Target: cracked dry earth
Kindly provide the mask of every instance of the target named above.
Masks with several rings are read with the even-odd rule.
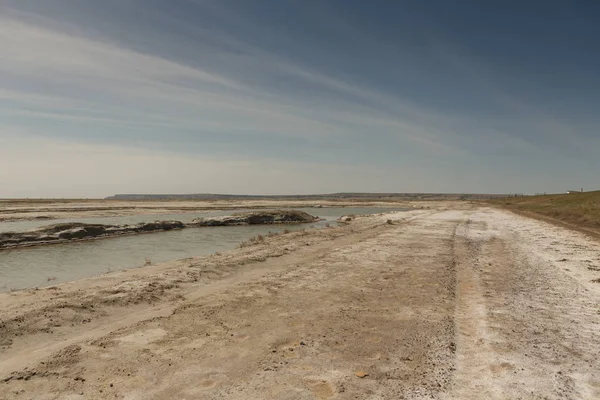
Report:
[[[357,218],[349,226],[282,235],[255,246],[215,256],[123,272],[37,291],[0,295],[0,399],[426,399],[600,399],[600,282],[600,244],[582,234],[492,208],[457,203],[430,210]]]

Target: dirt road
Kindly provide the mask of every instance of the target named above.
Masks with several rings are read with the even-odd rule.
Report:
[[[265,243],[224,254],[111,274],[49,289],[0,295],[0,399],[449,399],[600,399],[600,282],[600,244],[578,233],[494,209],[456,203],[431,209],[356,219],[345,227],[287,234],[267,239]]]

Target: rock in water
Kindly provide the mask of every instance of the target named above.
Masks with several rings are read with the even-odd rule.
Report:
[[[158,221],[141,223],[130,225],[110,225],[75,223],[61,223],[42,227],[38,229],[26,232],[10,232],[0,233],[0,249],[13,248],[56,243],[62,243],[70,241],[112,237],[129,234],[166,231],[191,227],[217,226],[273,224],[312,223],[320,219],[304,212],[293,210],[269,210],[235,214],[231,216],[202,219],[196,219],[191,223],[187,225],[179,221]]]
[[[206,218],[201,218],[195,219],[187,226],[221,226],[244,225],[288,224],[299,223],[310,223],[321,220],[318,218],[302,211],[290,210],[263,210],[251,212],[240,213],[229,216]]]
[[[68,241],[87,239],[110,237],[128,234],[147,232],[167,231],[175,229],[182,229],[186,227],[185,224],[179,221],[155,221],[153,222],[143,223],[132,225],[108,225],[77,223],[64,223],[51,225],[27,232],[10,232],[0,233],[0,249],[22,247],[34,245],[57,243]]]

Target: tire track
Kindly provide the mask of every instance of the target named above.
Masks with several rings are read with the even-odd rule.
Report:
[[[471,399],[478,400],[483,398],[492,399],[505,399],[498,381],[498,368],[491,368],[495,361],[492,356],[491,337],[487,318],[488,312],[481,275],[482,243],[471,239],[470,234],[473,224],[472,220],[468,219],[456,227],[454,235],[454,256],[456,272],[456,298],[455,327],[457,347],[456,358],[456,371],[454,377],[452,394],[449,398]]]

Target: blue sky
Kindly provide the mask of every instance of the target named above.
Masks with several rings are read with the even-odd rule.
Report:
[[[350,191],[404,192],[559,192],[574,188],[599,189],[597,174],[600,169],[600,77],[600,4],[592,1],[488,1],[236,0],[0,0],[0,197],[92,197],[123,193],[250,193],[281,194]]]

